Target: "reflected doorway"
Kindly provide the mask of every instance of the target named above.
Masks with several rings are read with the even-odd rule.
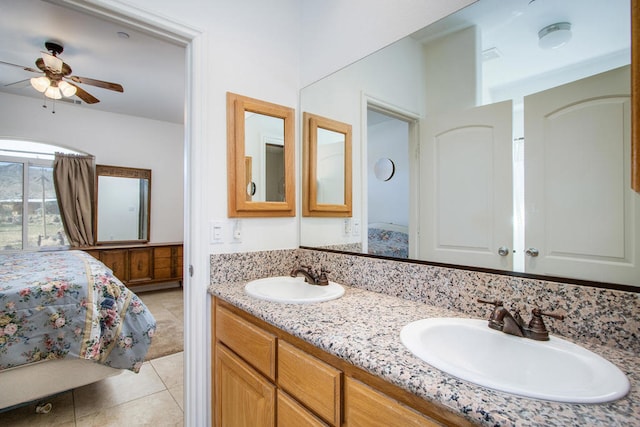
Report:
[[[367,213],[366,217],[367,237],[363,240],[365,252],[376,255],[408,258],[411,251],[410,247],[415,245],[411,238],[411,231],[416,232],[411,226],[411,207],[413,203],[410,196],[415,185],[413,177],[417,171],[417,164],[410,156],[412,141],[414,119],[392,111],[369,104],[367,110],[366,176],[367,188]]]

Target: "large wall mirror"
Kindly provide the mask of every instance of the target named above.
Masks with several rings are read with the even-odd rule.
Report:
[[[151,170],[125,167],[102,165],[96,165],[96,178],[95,226],[97,244],[111,244],[129,242],[147,243],[150,238]]]
[[[640,286],[640,194],[632,189],[639,181],[638,68],[630,72],[632,30],[637,41],[639,0],[606,0],[522,1],[481,0],[301,90],[301,108],[353,125],[353,219],[362,225],[349,230],[332,219],[301,220],[300,244],[304,247],[325,248],[493,271],[593,284]],[[387,182],[374,179],[375,163],[381,158],[393,159],[395,176]],[[640,58],[636,50],[633,56],[634,68]]]
[[[303,115],[303,140],[303,216],[336,217],[350,217],[352,213],[352,180],[351,125],[306,112]]]
[[[227,123],[228,143],[227,147],[228,187],[228,217],[295,216],[294,143],[294,109],[227,92]]]

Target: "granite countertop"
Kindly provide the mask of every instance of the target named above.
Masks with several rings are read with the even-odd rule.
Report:
[[[525,398],[490,389],[460,380],[432,367],[413,355],[399,340],[401,327],[413,321],[430,317],[468,317],[461,313],[387,295],[346,286],[346,293],[341,299],[310,305],[284,304],[258,300],[244,293],[244,283],[210,284],[210,293],[285,331],[429,401],[437,402],[472,421],[485,426],[561,426],[574,425],[635,426],[640,425],[640,359],[636,354],[602,346],[582,345],[617,365],[628,377],[631,383],[631,391],[625,398],[606,404],[569,404]]]

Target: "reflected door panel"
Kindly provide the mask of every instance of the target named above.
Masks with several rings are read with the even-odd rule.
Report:
[[[526,272],[610,282],[632,283],[640,278],[640,196],[629,188],[630,172],[630,140],[629,67],[623,67],[602,74],[525,97],[525,175],[526,248],[536,248],[540,254],[536,257],[526,256],[525,263]]]
[[[482,266],[493,268],[512,269],[512,256],[498,254],[498,247],[512,247],[512,217],[511,142],[512,138],[511,101],[500,103],[471,109],[461,113],[433,116],[426,120],[425,133],[421,139],[420,159],[421,180],[419,258],[439,262]]]

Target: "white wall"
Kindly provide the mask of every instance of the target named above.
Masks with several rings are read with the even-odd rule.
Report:
[[[367,225],[378,222],[391,223],[409,227],[409,200],[410,178],[409,149],[409,123],[399,120],[390,120],[368,127],[367,142],[367,159],[368,195],[367,199],[368,207],[368,224],[363,225],[363,234],[367,229]],[[393,160],[395,167],[395,173],[389,181],[383,181],[376,178],[373,172],[376,161],[382,158],[387,158]]]
[[[366,235],[366,171],[363,171],[363,159],[367,158],[363,125],[366,115],[366,97],[415,115],[420,115],[424,109],[424,102],[414,94],[424,92],[424,77],[422,55],[422,45],[410,38],[406,38],[381,51],[375,53],[318,82],[304,88],[301,92],[301,110],[320,115],[352,125],[353,181],[353,217],[360,220],[361,226],[360,235],[344,235],[342,218],[301,218],[300,241],[302,245],[315,246],[346,244],[360,242]]]
[[[23,139],[63,146],[94,155],[97,164],[152,169],[150,242],[170,242],[183,241],[183,173],[184,127],[177,124],[97,111],[62,102],[56,103],[55,114],[51,114],[51,102],[47,109],[42,108],[42,99],[0,93],[0,137]]]
[[[302,52],[301,71],[301,83],[305,86],[365,56],[370,54],[475,1],[475,0],[406,0],[399,1],[378,0],[304,0],[301,21],[302,26],[301,39]]]

